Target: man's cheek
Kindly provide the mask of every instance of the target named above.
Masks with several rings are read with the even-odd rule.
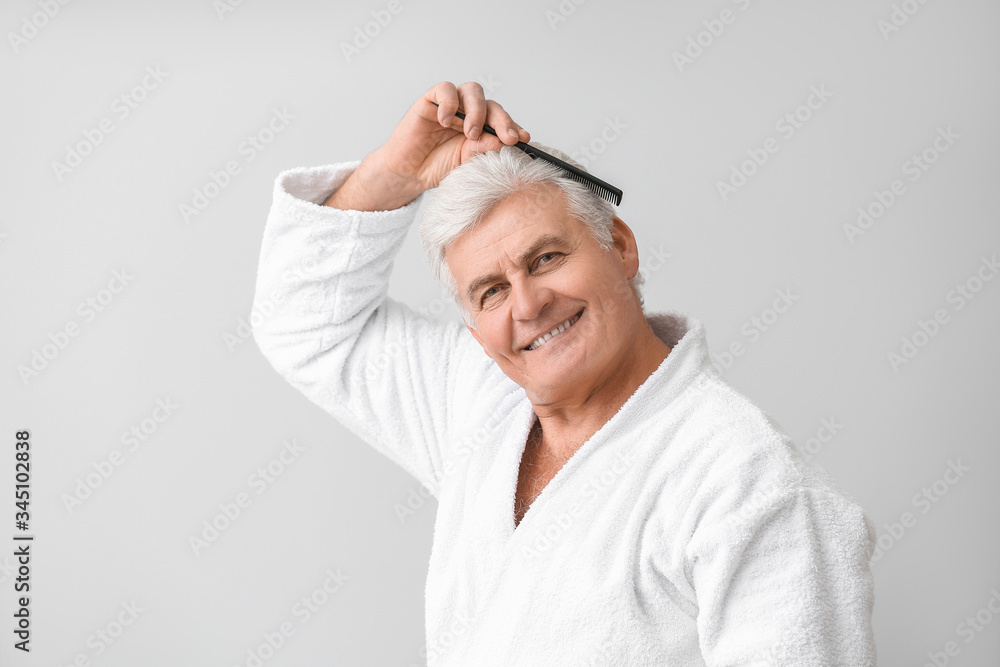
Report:
[[[586,308],[582,317],[577,323],[573,325],[574,328],[579,327],[577,334],[586,339],[593,339],[595,335],[601,331],[603,327],[601,323],[601,319],[597,304],[591,303]]]

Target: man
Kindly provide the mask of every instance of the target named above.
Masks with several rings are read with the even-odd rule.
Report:
[[[875,532],[863,511],[818,469],[804,461],[789,438],[752,403],[729,387],[711,365],[701,323],[682,313],[643,314],[635,237],[610,206],[554,168],[508,146],[531,137],[477,85],[442,82],[416,100],[384,145],[359,162],[289,170],[278,176],[262,248],[256,300],[270,299],[276,310],[253,330],[259,346],[278,372],[357,435],[410,472],[434,494],[439,506],[426,590],[427,662],[442,665],[873,665],[871,557]],[[421,226],[421,238],[435,274],[454,296],[466,324],[433,322],[386,295],[391,265],[426,190],[436,189]],[[496,129],[498,137],[481,133],[484,122]]]

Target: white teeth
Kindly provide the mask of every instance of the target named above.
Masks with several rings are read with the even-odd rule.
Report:
[[[531,343],[531,350],[537,349],[544,344],[555,335],[565,330],[571,326],[572,317],[551,332],[540,337]]]

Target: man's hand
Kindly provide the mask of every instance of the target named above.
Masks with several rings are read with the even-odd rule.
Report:
[[[323,204],[345,210],[375,211],[396,209],[410,202],[426,190],[436,187],[451,170],[477,154],[530,139],[529,133],[518,125],[497,102],[485,99],[482,86],[472,81],[458,86],[446,81],[431,88],[413,104],[393,131],[385,144],[367,156],[358,167]],[[496,129],[498,137],[482,131],[484,123]],[[460,110],[465,113],[465,120],[459,119],[454,113]]]

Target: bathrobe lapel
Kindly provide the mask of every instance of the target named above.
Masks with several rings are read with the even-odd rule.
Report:
[[[476,517],[480,527],[474,547],[477,559],[483,566],[475,571],[477,607],[493,598],[499,583],[506,578],[512,565],[519,562],[543,528],[554,521],[553,511],[565,509],[566,501],[578,495],[582,476],[587,478],[609,466],[616,454],[631,447],[615,438],[623,432],[629,434],[629,443],[641,441],[638,431],[653,425],[647,420],[654,415],[665,396],[662,391],[664,385],[678,384],[677,372],[687,375],[707,366],[707,353],[696,333],[688,339],[686,348],[695,345],[695,349],[675,349],[685,331],[660,314],[647,318],[658,336],[675,348],[663,363],[624,404],[621,409],[572,455],[537,497],[515,529],[513,517],[514,501],[521,460],[530,430],[535,420],[533,408],[523,390],[515,407],[502,446],[498,449],[480,495]],[[587,464],[596,455],[603,462],[595,467]],[[672,397],[675,389],[666,393]]]

